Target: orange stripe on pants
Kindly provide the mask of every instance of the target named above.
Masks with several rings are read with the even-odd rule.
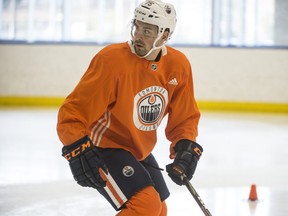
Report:
[[[108,189],[110,191],[110,195],[109,195],[112,200],[117,207],[118,208],[120,208],[127,200],[127,199],[124,194],[123,194],[121,190],[117,185],[115,182],[113,186],[112,180],[114,183],[113,177],[108,174],[107,176],[102,169],[99,169],[99,172],[103,180],[106,181],[106,187],[104,188],[106,191],[106,193]],[[117,187],[118,189],[118,191],[114,188]],[[122,196],[120,194],[121,192]]]
[[[166,202],[161,202],[160,197],[158,193],[153,186],[149,186],[144,188],[138,192],[126,202],[126,207],[121,210],[117,215],[118,216],[166,216],[167,214],[167,207],[165,203]]]

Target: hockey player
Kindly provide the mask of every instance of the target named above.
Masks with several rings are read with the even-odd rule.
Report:
[[[135,9],[131,32],[131,41],[107,46],[94,56],[87,70],[76,87],[68,96],[59,110],[58,117],[57,131],[60,139],[64,146],[62,151],[63,155],[69,162],[70,168],[75,179],[80,186],[96,188],[118,212],[118,216],[137,216],[141,215],[162,216],[167,215],[167,208],[165,202],[169,195],[169,191],[163,178],[161,170],[151,152],[156,144],[156,130],[164,116],[168,115],[165,133],[167,138],[171,143],[170,148],[172,163],[166,166],[168,174],[174,182],[180,185],[184,184],[185,178],[191,180],[202,152],[202,147],[196,143],[197,128],[200,115],[194,97],[191,66],[185,55],[165,44],[174,31],[176,24],[176,13],[173,5],[157,0],[143,2]]]

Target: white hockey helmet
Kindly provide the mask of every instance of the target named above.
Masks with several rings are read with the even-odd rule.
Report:
[[[169,28],[169,39],[173,33],[175,29],[177,20],[176,17],[176,12],[174,6],[171,4],[162,2],[161,0],[147,0],[143,2],[140,5],[134,9],[134,20],[136,20],[150,24],[158,26],[158,35],[162,35],[165,30]]]

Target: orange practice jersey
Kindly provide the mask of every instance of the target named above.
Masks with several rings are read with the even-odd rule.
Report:
[[[200,115],[194,97],[191,65],[185,56],[180,52],[170,47],[166,46],[162,49],[162,56],[159,62],[148,61],[135,55],[131,44],[128,42],[107,46],[94,56],[87,70],[76,87],[66,99],[59,110],[58,117],[57,131],[60,139],[65,146],[71,144],[85,135],[89,135],[95,146],[106,148],[119,148],[124,149],[132,153],[138,160],[142,160],[150,154],[154,147],[157,141],[156,130],[164,116],[168,114],[167,125],[165,131],[166,137],[171,142],[171,148],[181,139],[187,139],[195,141],[197,134],[197,128]]]

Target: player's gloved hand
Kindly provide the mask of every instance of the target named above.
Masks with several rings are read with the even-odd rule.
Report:
[[[89,136],[85,136],[72,144],[68,146],[64,146],[62,149],[62,156],[66,158],[69,162],[70,168],[72,172],[74,178],[79,185],[86,187],[91,187],[95,188],[104,187],[107,183],[101,178],[99,171],[99,167],[108,175],[108,170],[106,166],[101,157],[101,154],[97,148],[88,137]]]
[[[203,151],[202,147],[197,143],[189,140],[184,139],[177,142],[174,148],[175,154],[175,158],[173,163],[167,165],[166,168],[166,172],[167,170],[169,176],[176,184],[181,185],[185,184],[185,179],[191,180],[192,177],[196,169],[197,163],[200,158]]]

